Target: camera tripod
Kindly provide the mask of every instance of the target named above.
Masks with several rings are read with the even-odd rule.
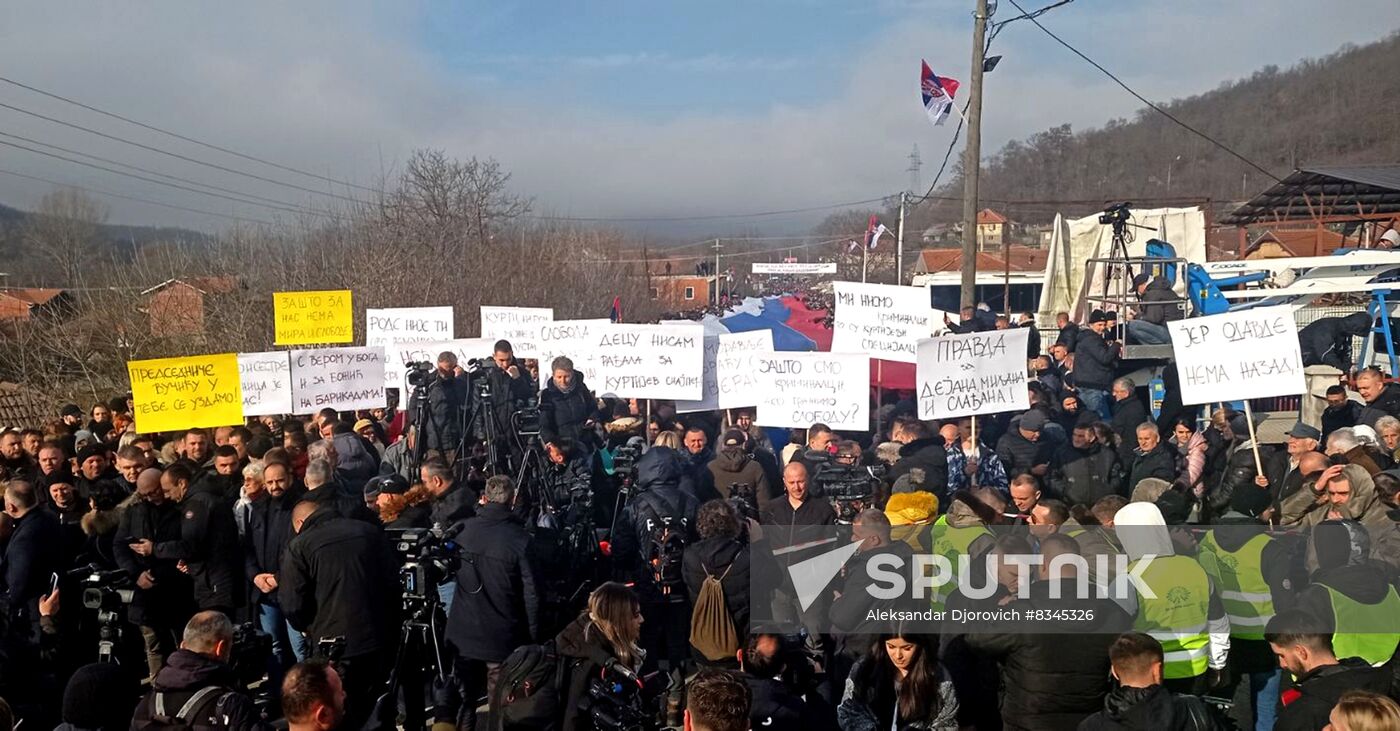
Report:
[[[432,672],[439,682],[445,682],[452,668],[444,666],[443,653],[438,628],[443,605],[435,587],[427,587],[423,596],[404,596],[406,617],[402,624],[397,652],[385,692],[375,702],[373,716],[386,722],[388,727],[393,727],[396,713],[399,690],[404,689],[405,728],[423,728],[426,719],[425,692],[428,688],[426,672]],[[425,668],[425,656],[431,666]]]

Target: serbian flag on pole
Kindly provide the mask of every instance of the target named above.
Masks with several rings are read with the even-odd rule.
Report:
[[[940,126],[947,118],[954,105],[953,98],[960,84],[957,80],[945,77],[939,77],[932,72],[927,62],[923,60],[921,74],[921,90],[923,103],[930,121],[936,126]]]
[[[613,301],[609,318],[611,322],[616,323],[622,322],[622,306],[620,298],[621,297],[615,296]]]
[[[869,219],[867,231],[865,235],[865,245],[868,250],[873,250],[877,247],[880,237],[888,233],[888,229],[878,221],[878,216],[872,215]]]

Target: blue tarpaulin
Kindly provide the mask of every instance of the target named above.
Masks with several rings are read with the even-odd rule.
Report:
[[[772,331],[774,346],[776,351],[817,351],[815,342],[784,324],[766,316],[760,317],[746,313],[739,313],[722,319],[721,323],[732,333],[747,332],[765,329]]]

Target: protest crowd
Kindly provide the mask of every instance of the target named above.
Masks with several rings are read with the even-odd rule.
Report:
[[[1400,387],[1372,368],[1354,375],[1355,401],[1338,385],[1318,427],[1298,422],[1279,448],[1258,443],[1248,414],[1229,405],[1183,406],[1176,374],[1168,368],[1160,408],[1149,408],[1146,385],[1124,377],[1120,333],[1161,341],[1155,314],[1122,329],[1104,311],[1041,333],[1025,319],[965,309],[955,333],[1027,332],[1023,407],[974,417],[921,418],[918,393],[860,394],[871,418],[864,430],[811,422],[783,431],[759,426],[754,408],[683,410],[673,400],[601,397],[567,355],[525,360],[503,339],[469,362],[446,350],[401,383],[382,407],[249,417],[242,424],[150,434],[130,393],[0,434],[0,470],[5,480],[0,563],[0,730],[23,729],[307,728],[634,729],[1094,729],[1400,729],[1400,529]],[[1071,610],[1091,619],[1066,632],[987,621],[976,627],[871,621],[883,609],[909,605],[872,596],[878,557],[908,561],[916,553],[991,560],[989,596],[950,586],[917,604],[992,616],[998,610]],[[1157,555],[1145,578],[1173,588],[1123,600],[1060,593],[1075,580],[1049,571],[1052,558]],[[830,584],[812,596],[787,569],[843,544],[856,552]],[[997,562],[997,556],[1035,555],[1027,573]]]

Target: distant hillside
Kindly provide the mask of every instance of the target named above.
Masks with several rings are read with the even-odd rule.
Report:
[[[47,258],[37,255],[24,244],[23,233],[31,214],[27,211],[0,204],[0,260],[6,261],[5,267],[13,282],[29,285],[62,286],[66,284]],[[199,250],[213,242],[213,238],[208,234],[183,228],[136,226],[104,224],[98,226],[98,238],[92,253],[103,258],[109,255],[119,260],[129,258],[138,250],[159,246],[193,247]]]
[[[1175,116],[1281,177],[1296,167],[1327,164],[1400,162],[1400,116],[1393,103],[1400,95],[1400,32],[1365,46],[1347,46],[1324,58],[1305,60],[1286,71],[1270,66],[1207,93],[1161,104]],[[1272,183],[1264,175],[1146,107],[1131,120],[1115,119],[1096,129],[1074,132],[1067,123],[1010,143],[984,160],[980,196],[984,204],[1008,211],[1014,219],[1031,222],[1054,215],[1051,207],[997,205],[999,200],[1139,200],[1174,197],[1208,197],[1218,201],[1235,201],[1254,195]],[[929,223],[959,217],[961,203],[942,202],[921,208],[918,218]],[[939,190],[942,195],[961,196],[962,182],[957,177]]]

